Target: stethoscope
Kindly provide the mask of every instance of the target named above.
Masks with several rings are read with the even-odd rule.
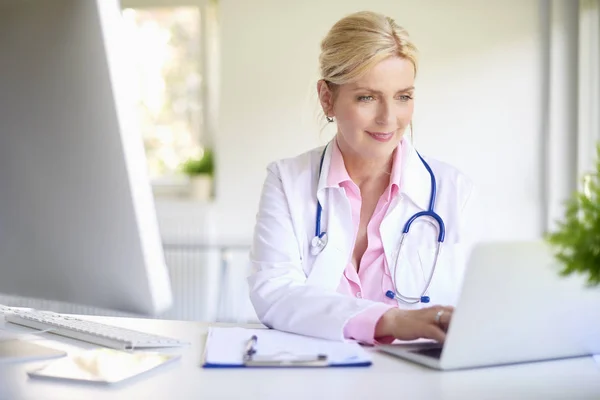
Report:
[[[399,247],[394,264],[394,268],[392,278],[394,290],[388,290],[385,295],[389,298],[398,300],[408,304],[425,303],[429,303],[430,297],[425,295],[429,289],[437,264],[438,259],[445,236],[445,226],[443,220],[434,210],[436,195],[436,179],[428,164],[417,151],[418,156],[422,162],[429,174],[431,179],[431,190],[428,210],[416,213],[408,219],[404,226],[401,237]],[[408,233],[413,222],[422,217],[429,217],[438,223],[438,234],[436,250],[433,266],[427,280],[424,288],[418,297],[405,296],[397,290],[396,277],[396,269],[399,257],[401,253],[405,238]],[[317,204],[315,234],[311,242],[311,254],[316,256],[324,249],[328,242],[327,233],[321,231],[322,205],[317,198]],[[326,146],[321,156],[319,168],[319,177],[320,177],[327,147]]]

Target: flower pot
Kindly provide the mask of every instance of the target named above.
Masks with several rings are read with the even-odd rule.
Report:
[[[212,196],[212,177],[209,175],[198,175],[190,177],[190,191],[191,197],[197,200],[204,201],[209,201]]]

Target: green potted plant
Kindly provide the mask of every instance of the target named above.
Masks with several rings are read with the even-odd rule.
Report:
[[[182,164],[182,171],[190,178],[190,192],[193,197],[200,200],[209,200],[212,196],[213,179],[214,169],[214,156],[211,149],[204,149],[201,156],[192,158],[189,159]]]
[[[565,276],[575,273],[587,274],[589,286],[600,285],[600,142],[597,147],[597,157],[595,171],[585,176],[582,191],[576,191],[566,203],[564,219],[558,222],[557,230],[546,235],[546,240],[555,250],[555,256],[563,267],[561,274]]]

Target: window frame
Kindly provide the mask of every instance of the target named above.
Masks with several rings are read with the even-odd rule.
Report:
[[[578,140],[577,147],[578,162],[577,169],[577,186],[586,189],[585,181],[590,179],[590,173],[595,170],[596,162],[596,147],[600,140],[600,117],[597,111],[600,105],[600,0],[581,0],[579,4],[579,14],[578,39],[579,43],[578,76],[578,129],[577,136]]]
[[[201,45],[200,52],[200,73],[202,77],[202,83],[200,87],[200,93],[202,109],[202,124],[200,140],[205,147],[213,147],[214,130],[216,125],[217,107],[217,95],[218,83],[216,79],[218,64],[218,21],[216,0],[120,0],[120,10],[131,8],[141,9],[149,8],[198,7],[200,11],[200,25]],[[160,177],[151,179],[151,184],[154,195],[158,197],[184,197],[189,195],[191,186],[188,178],[183,175],[175,177]]]

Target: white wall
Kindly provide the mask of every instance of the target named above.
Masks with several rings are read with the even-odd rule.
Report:
[[[453,163],[473,179],[480,189],[475,220],[480,239],[537,237],[545,227],[544,180],[545,123],[543,110],[547,102],[544,78],[548,74],[545,48],[550,35],[542,24],[545,0],[509,0],[501,2],[478,0],[430,0],[424,1],[390,0],[305,0],[300,2],[281,0],[219,0],[220,40],[220,109],[215,140],[217,148],[217,203],[204,206],[184,201],[157,200],[157,208],[162,237],[165,242],[250,243],[261,188],[267,163],[276,159],[294,155],[326,142],[333,132],[322,121],[316,99],[319,46],[321,40],[333,23],[348,13],[368,8],[391,16],[408,29],[421,51],[415,117],[415,143],[422,152]],[[239,296],[226,298],[229,311],[250,315],[243,277],[244,259],[236,260],[225,285],[219,281],[219,261],[205,263],[198,290],[202,294],[202,319],[209,319],[215,311],[214,303],[223,288]]]
[[[481,239],[538,237],[543,228],[542,140],[543,42],[540,2],[516,0],[497,2],[474,0],[432,1],[346,0],[342,1],[220,0],[221,45],[221,98],[218,134],[216,138],[217,154],[218,235],[226,240],[250,241],[266,164],[276,159],[294,155],[326,142],[332,132],[321,130],[315,88],[318,78],[318,58],[320,41],[334,22],[348,13],[368,8],[391,16],[408,29],[420,49],[420,67],[417,83],[415,122],[415,143],[422,152],[455,164],[473,179],[480,189],[476,220]]]

